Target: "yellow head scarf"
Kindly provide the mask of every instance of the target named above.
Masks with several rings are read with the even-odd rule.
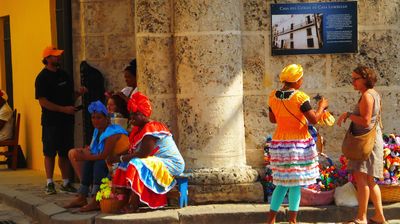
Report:
[[[283,69],[280,74],[280,81],[283,82],[297,82],[303,75],[303,69],[301,65],[299,64],[290,64]]]

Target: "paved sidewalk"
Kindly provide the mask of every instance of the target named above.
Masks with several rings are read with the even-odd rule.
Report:
[[[189,206],[182,209],[175,207],[169,207],[158,210],[141,209],[140,213],[120,215],[102,214],[98,212],[81,213],[74,209],[67,210],[61,207],[74,197],[73,195],[58,193],[55,195],[46,195],[44,192],[45,174],[41,172],[30,170],[24,170],[10,171],[4,169],[0,171],[0,201],[9,206],[14,207],[31,217],[38,223],[54,223],[61,224],[68,223],[79,224],[87,223],[94,224],[117,223],[115,224],[130,223],[152,224],[161,223],[178,223],[182,224],[197,223],[211,224],[212,223],[241,223],[245,224],[254,223],[264,223],[266,219],[266,213],[269,209],[269,206],[265,204],[220,204]],[[348,207],[338,207],[330,204],[330,206],[312,207],[301,207],[299,214],[299,223],[339,223],[346,220],[350,220],[356,212],[356,208]],[[384,211],[389,223],[400,223],[400,203],[384,205]],[[287,207],[283,207],[278,214],[278,221],[285,223],[287,215]],[[56,189],[59,185],[60,184],[56,184]]]
[[[8,206],[3,203],[0,203],[0,222],[1,224],[5,223],[9,223],[26,224],[38,224],[38,222],[37,221],[33,221],[31,217],[25,215],[20,211],[15,208]]]

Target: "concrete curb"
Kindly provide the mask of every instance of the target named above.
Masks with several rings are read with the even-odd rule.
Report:
[[[27,215],[38,221],[42,224],[51,224],[55,223],[59,224],[72,224],[81,224],[85,223],[90,224],[94,223],[94,217],[99,213],[93,214],[72,214],[67,210],[53,203],[47,201],[43,199],[32,195],[28,193],[21,192],[13,190],[3,186],[0,186],[0,201],[23,212]]]
[[[42,224],[95,224],[122,224],[126,223],[133,224],[137,223],[144,224],[166,223],[181,224],[197,223],[201,224],[220,223],[235,223],[239,224],[258,223],[263,223],[266,221],[269,205],[265,204],[220,204],[193,206],[189,206],[182,209],[175,209],[171,208],[139,213],[135,213],[122,215],[102,214],[98,212],[82,213],[73,213],[53,203],[25,192],[21,192],[13,190],[4,186],[0,186],[0,200],[6,204],[22,211],[27,215],[37,220]],[[333,205],[328,206],[310,207],[300,207],[298,218],[300,222],[312,223],[323,222],[335,223],[352,219],[358,207],[340,207]],[[384,211],[385,215],[388,220],[399,219],[400,215],[400,203],[384,205]],[[281,222],[287,222],[288,212],[287,206],[281,208],[278,214],[277,220]],[[373,214],[373,209],[371,205],[369,209],[369,214]],[[389,222],[393,224],[398,222]]]

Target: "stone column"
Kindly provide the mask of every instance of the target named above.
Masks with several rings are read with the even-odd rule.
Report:
[[[176,102],[176,85],[174,67],[175,63],[174,54],[172,26],[173,11],[171,2],[167,0],[135,0],[136,28],[137,61],[138,65],[138,84],[139,90],[147,95],[151,99],[153,110],[152,119],[166,123],[174,135],[175,140],[179,139],[179,132],[177,131],[176,118],[177,109]]]
[[[226,201],[263,201],[263,193],[261,184],[257,182],[258,173],[246,164],[244,125],[243,106],[243,85],[241,33],[240,29],[241,19],[241,1],[233,0],[211,0],[207,1],[189,0],[175,0],[174,5],[174,24],[175,59],[178,112],[179,147],[185,158],[187,170],[193,175],[190,181],[190,200],[195,203]]]
[[[257,181],[258,173],[246,164],[244,132],[243,101],[243,82],[241,36],[240,26],[241,20],[241,5],[239,0],[212,0],[208,1],[188,0],[136,0],[136,40],[139,78],[139,89],[150,96],[154,109],[154,118],[167,123],[174,133],[178,146],[186,161],[186,170],[191,173],[189,192],[190,203],[199,203],[225,201],[263,201],[263,193],[261,184]]]

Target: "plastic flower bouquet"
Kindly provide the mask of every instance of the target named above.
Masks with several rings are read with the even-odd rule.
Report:
[[[336,187],[341,186],[348,182],[347,162],[343,156],[341,156],[340,161],[341,165],[335,166],[332,160],[325,155],[326,154],[320,153],[321,157],[325,158],[326,161],[320,161],[319,165],[320,177],[315,184],[310,185],[306,188],[302,188],[301,193],[302,195],[300,203],[302,205],[324,205],[331,204],[333,201],[334,192]]]
[[[309,189],[311,189],[319,191],[328,191],[333,189],[339,186],[341,186],[347,183],[349,179],[349,176],[347,170],[347,159],[342,155],[340,158],[340,165],[336,167],[332,160],[325,155],[326,154],[321,153],[321,156],[325,158],[328,164],[322,162],[321,161],[319,165],[320,177],[321,178],[317,179],[317,183],[308,186]]]
[[[127,196],[122,193],[116,193],[114,189],[112,188],[112,184],[111,180],[107,178],[103,178],[101,181],[102,183],[100,186],[100,190],[97,192],[96,197],[96,201],[100,201],[100,208],[103,213],[114,213],[121,209],[126,203],[127,201]]]

